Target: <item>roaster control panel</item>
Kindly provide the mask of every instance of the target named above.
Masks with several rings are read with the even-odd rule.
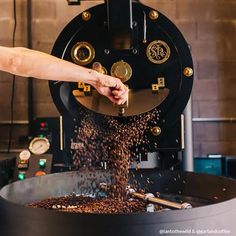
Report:
[[[36,155],[32,154],[27,150],[23,150],[16,159],[16,164],[14,176],[14,181],[21,180],[32,177],[43,176],[51,173],[52,159],[52,155],[50,154]]]

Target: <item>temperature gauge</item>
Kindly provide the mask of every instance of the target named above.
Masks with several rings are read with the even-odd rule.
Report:
[[[50,144],[47,138],[46,138],[39,137],[35,138],[30,142],[29,149],[32,153],[36,155],[40,155],[45,153],[49,150],[50,146]]]

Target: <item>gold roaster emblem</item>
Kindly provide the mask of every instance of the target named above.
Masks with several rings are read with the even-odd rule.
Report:
[[[95,56],[95,51],[92,45],[87,42],[77,42],[73,47],[71,51],[71,55],[74,62],[80,65],[86,65],[90,63],[91,63]]]
[[[165,62],[169,59],[170,55],[171,54],[170,49],[167,43],[161,40],[154,40],[156,41],[152,41],[148,46],[146,52],[147,58],[152,62],[156,64],[161,64]]]

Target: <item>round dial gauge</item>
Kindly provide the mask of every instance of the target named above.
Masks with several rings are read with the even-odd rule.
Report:
[[[28,150],[24,150],[20,152],[19,156],[20,160],[25,161],[29,160],[29,159],[31,155],[31,154]]]
[[[40,155],[45,153],[49,150],[50,146],[50,144],[47,138],[43,137],[45,138],[38,137],[36,138],[35,138],[30,142],[29,149],[32,153],[36,155]]]

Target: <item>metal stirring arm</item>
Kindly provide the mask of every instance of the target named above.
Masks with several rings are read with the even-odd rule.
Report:
[[[137,198],[141,200],[145,201],[149,203],[156,204],[173,209],[187,209],[192,208],[191,204],[184,202],[186,203],[179,203],[175,202],[160,198],[150,196],[150,194],[148,193],[144,194],[140,193],[138,193],[133,189],[129,187],[127,187],[127,193],[134,198]]]
[[[171,201],[157,197],[154,197],[153,194],[149,193],[142,194],[137,192],[133,189],[131,187],[127,186],[126,191],[127,191],[127,195],[130,195],[131,197],[139,199],[148,203],[157,204],[168,208],[175,209],[188,209],[192,208],[192,205],[186,202],[184,203],[179,203]],[[105,183],[100,183],[100,188],[105,191],[108,191],[110,187],[111,186]]]

